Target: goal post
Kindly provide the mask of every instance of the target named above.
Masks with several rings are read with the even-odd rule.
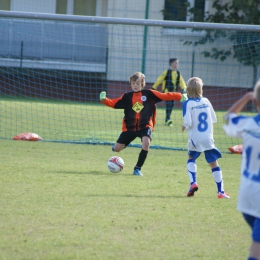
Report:
[[[249,65],[251,58],[260,59],[260,26],[165,21],[137,19],[94,17],[0,11],[0,39],[1,43],[0,54],[0,139],[12,139],[16,134],[31,132],[39,134],[45,141],[98,144],[113,144],[121,131],[123,111],[109,108],[99,103],[99,92],[106,91],[109,98],[119,97],[124,93],[131,90],[128,80],[130,75],[137,71],[143,71],[146,76],[146,88],[150,88],[161,73],[169,68],[169,58],[178,58],[180,63],[179,70],[186,83],[191,76],[201,77],[204,83],[204,96],[208,97],[217,113],[218,121],[214,128],[215,145],[224,153],[228,147],[238,144],[239,140],[228,138],[222,130],[222,116],[226,109],[242,95],[253,88],[256,78],[255,67]],[[172,113],[173,127],[165,126],[165,101],[157,104],[157,122],[153,135],[152,148],[185,150],[187,145],[187,133],[181,133],[182,116],[181,103],[176,102]],[[219,49],[225,52],[235,50],[243,56],[243,61],[249,59],[247,65],[231,55],[224,60],[205,57],[205,53]],[[226,38],[220,37],[215,41],[198,44],[208,31],[225,32]],[[231,40],[235,32],[239,32],[236,43]],[[132,145],[139,147],[141,141],[136,139]],[[244,112],[249,114],[255,111],[250,107]],[[146,45],[142,43],[146,36]],[[241,48],[241,44],[249,46]]]

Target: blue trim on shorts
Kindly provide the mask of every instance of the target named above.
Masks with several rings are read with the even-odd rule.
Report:
[[[252,238],[254,242],[256,242],[260,243],[260,218],[255,217],[244,213],[242,213],[245,220],[251,228],[252,230]]]
[[[222,156],[219,150],[216,147],[214,148],[213,149],[204,151],[205,158],[207,162],[208,163],[209,163],[213,162],[222,157]],[[200,156],[201,152],[193,151],[189,150],[188,153],[191,157],[195,160]]]

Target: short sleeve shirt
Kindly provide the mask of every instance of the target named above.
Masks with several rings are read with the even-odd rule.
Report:
[[[204,151],[214,149],[213,128],[213,123],[217,123],[217,119],[213,108],[210,102],[207,98],[203,97],[195,99],[190,98],[183,103],[183,124],[188,132],[188,150],[200,152],[204,152]]]
[[[243,142],[243,149],[241,167],[241,179],[239,192],[237,209],[242,212],[256,217],[260,218],[260,114],[253,117],[240,116],[230,113],[227,118],[228,123],[223,126],[224,131],[230,136],[235,137],[242,138]]]

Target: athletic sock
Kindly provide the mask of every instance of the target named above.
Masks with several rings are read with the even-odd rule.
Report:
[[[134,169],[138,169],[141,170],[141,168],[143,165],[147,157],[148,151],[142,149],[140,153],[139,154],[138,160],[136,165]]]
[[[222,176],[222,172],[220,168],[221,167],[216,167],[212,169],[212,174],[214,179],[216,183],[218,192],[222,192],[222,193],[224,192],[224,188]]]
[[[187,164],[187,170],[190,181],[190,185],[193,185],[191,184],[196,183],[196,179],[197,167],[196,160],[192,159],[188,159]]]

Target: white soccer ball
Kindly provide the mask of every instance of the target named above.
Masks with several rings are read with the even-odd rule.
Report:
[[[111,157],[108,161],[107,166],[110,171],[110,172],[115,173],[117,173],[123,170],[124,166],[124,162],[122,158],[118,156],[115,156]]]

